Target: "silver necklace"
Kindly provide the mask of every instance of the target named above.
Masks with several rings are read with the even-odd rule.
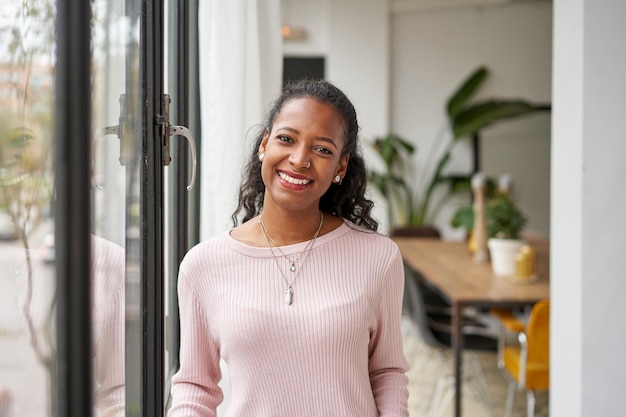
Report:
[[[289,263],[289,269],[292,273],[296,273],[296,263],[304,253],[305,253],[309,250],[320,231],[323,224],[323,217],[320,213],[320,222],[318,228],[313,236],[309,241],[303,250],[298,253],[295,259],[292,259],[284,253],[280,247],[267,230],[265,226],[261,216],[259,216],[258,222],[262,230],[264,236],[269,247],[274,246]]]
[[[284,253],[269,234],[266,229],[261,215],[257,221],[260,227],[265,240],[274,261],[283,279],[287,285],[284,293],[286,305],[291,305],[293,301],[293,284],[308,257],[313,246],[320,232],[323,225],[323,215],[320,210],[320,222],[314,235],[304,248],[293,261]],[[291,282],[286,278],[275,254],[271,242],[270,244],[270,239],[281,253],[288,261],[290,264],[289,270],[294,273],[294,275]],[[297,268],[295,263],[303,254],[304,256],[301,263],[300,268]]]

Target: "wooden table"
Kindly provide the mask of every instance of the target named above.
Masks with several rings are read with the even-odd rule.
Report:
[[[534,240],[529,242],[536,252],[536,271],[538,279],[531,283],[519,283],[512,277],[494,277],[490,262],[482,263],[474,262],[465,242],[452,242],[435,239],[406,237],[392,237],[398,245],[405,263],[422,275],[429,285],[449,301],[452,307],[452,347],[454,355],[455,385],[455,417],[461,417],[462,347],[462,338],[461,319],[464,308],[471,306],[480,308],[503,307],[511,308],[533,304],[539,300],[549,298],[549,242],[544,240]]]

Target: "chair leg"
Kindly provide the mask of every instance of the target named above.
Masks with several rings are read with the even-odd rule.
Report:
[[[455,393],[455,379],[454,375],[448,375],[439,378],[429,406],[428,417],[433,417],[441,415],[448,407]],[[476,389],[478,395],[488,408],[490,417],[495,417],[495,409],[486,378],[476,354],[467,354],[468,364],[470,364],[475,375]]]
[[[505,417],[511,417],[512,415],[513,407],[515,398],[516,384],[515,382],[511,381],[509,385],[509,389],[508,389],[506,406],[505,413]]]
[[[439,379],[432,397],[431,400],[427,416],[430,417],[434,417],[442,413],[437,414],[437,410],[444,404],[448,404],[447,403],[451,397],[451,394],[454,393],[454,376],[450,375],[442,377]]]
[[[443,415],[443,412],[448,409],[449,406],[452,402],[452,400],[456,392],[455,388],[454,383],[455,380],[453,376],[451,376],[451,380],[449,382],[449,387],[446,392],[445,396],[441,401],[444,406],[444,408],[440,411],[439,415]]]
[[[482,367],[476,354],[466,356],[468,357],[468,361],[471,365],[476,376],[477,390],[483,402],[488,406],[489,412],[492,417],[495,417],[494,405],[490,390],[488,384],[486,376],[483,371]]]
[[[535,395],[533,390],[527,390],[526,397],[527,395],[527,417],[534,417],[536,401]]]

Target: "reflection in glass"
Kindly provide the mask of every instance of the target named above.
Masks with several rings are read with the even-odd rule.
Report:
[[[4,2],[0,8],[0,239],[0,364],[0,416],[48,416],[54,408],[53,383],[56,356],[55,351],[54,315],[56,298],[54,270],[51,255],[53,172],[52,161],[54,60],[54,2],[50,0]]]
[[[55,340],[55,280],[53,128],[55,0],[25,0],[0,4],[0,352],[0,417],[52,416],[55,409],[54,380],[56,359]],[[119,126],[115,134],[100,137],[95,133],[92,138],[92,172],[84,175],[92,175],[92,234],[93,347],[95,376],[94,397],[97,416],[124,415],[125,379],[125,355],[137,356],[138,348],[126,349],[124,341],[137,325],[139,268],[139,190],[138,172],[141,131],[139,83],[139,44],[138,3],[121,0],[90,0],[93,8],[92,125],[95,132],[107,126]],[[136,359],[135,368],[140,369]]]
[[[140,351],[136,340],[140,340],[139,315],[139,198],[140,194],[139,173],[141,138],[141,114],[139,81],[139,17],[136,13],[141,9],[138,2],[121,0],[93,0],[92,45],[92,77],[93,81],[92,124],[94,134],[92,140],[93,165],[92,170],[93,258],[94,308],[93,312],[96,389],[94,398],[97,416],[135,416],[140,378]]]
[[[120,246],[102,238],[93,235],[91,245],[92,255],[93,329],[93,347],[95,355],[95,392],[94,401],[98,416],[124,416],[125,395],[124,372],[124,307],[125,301],[124,292],[125,260],[124,249]]]
[[[127,402],[134,399],[134,386],[139,383],[139,371],[129,373],[126,366],[133,370],[140,369],[140,360],[135,347],[128,348],[128,343],[138,338],[138,314],[139,296],[137,289],[139,278],[138,258],[139,250],[139,219],[138,200],[140,193],[138,178],[138,166],[141,137],[139,82],[139,45],[138,2],[121,0],[92,0],[92,125],[94,133],[92,139],[92,247],[93,335],[95,382],[94,406],[96,416],[117,417],[134,415],[134,407]]]

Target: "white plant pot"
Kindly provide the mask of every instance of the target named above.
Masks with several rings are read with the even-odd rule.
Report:
[[[492,267],[493,271],[496,276],[514,276],[516,267],[515,256],[524,244],[525,243],[521,240],[490,238],[487,243],[489,250]]]

